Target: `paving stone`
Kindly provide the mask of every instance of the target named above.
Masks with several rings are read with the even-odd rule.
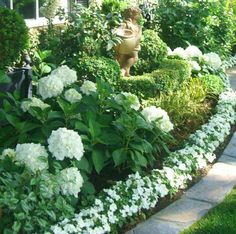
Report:
[[[191,188],[185,193],[184,197],[192,198],[204,201],[212,202],[213,203],[217,203],[221,202],[224,198],[232,189],[236,183],[236,171],[235,166],[228,164],[220,162],[217,162],[212,168],[209,172],[206,177],[205,177],[199,182]]]
[[[233,136],[230,141],[230,142],[227,146],[223,153],[224,155],[228,155],[232,156],[236,158],[236,134],[235,132]]]
[[[229,164],[235,166],[236,169],[236,158],[230,156],[224,155],[223,155],[219,158],[218,162],[223,162],[221,163]]]
[[[199,219],[208,212],[208,210],[212,208],[213,206],[214,205],[206,202],[193,200],[186,197],[185,197],[173,203],[172,204],[155,215],[151,216],[156,219],[161,220],[183,223],[191,223]]]
[[[133,233],[125,233],[128,234],[177,234],[182,230],[190,226],[193,223],[187,223],[189,224],[183,223],[176,223],[165,221],[160,220],[156,220],[152,218],[151,218],[145,222],[140,224],[134,229],[133,228]]]

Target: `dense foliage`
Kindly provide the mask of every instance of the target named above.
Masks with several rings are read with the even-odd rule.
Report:
[[[117,61],[114,60],[109,58],[101,57],[84,57],[84,58],[77,60],[75,59],[72,66],[76,69],[77,73],[82,77],[86,77],[90,80],[94,82],[98,79],[111,83],[116,84],[118,81],[120,77],[120,67]]]
[[[14,11],[4,7],[0,7],[0,26],[1,24],[0,31],[0,69],[5,70],[7,66],[9,66],[13,64],[19,57],[21,52],[26,48],[28,39],[28,30],[23,19],[18,13]]]
[[[152,30],[145,30],[143,33],[143,38],[141,42],[141,50],[139,53],[139,59],[132,69],[133,74],[138,75],[142,74],[146,72],[150,72],[158,68],[158,66],[163,60],[167,55],[167,45],[161,40],[156,32]]]
[[[172,49],[178,47],[185,47],[188,43],[196,45],[205,52],[209,52],[210,51],[219,53],[220,55],[227,56],[231,50],[232,42],[234,39],[234,27],[235,23],[233,20],[231,9],[226,9],[226,1],[205,1],[191,0],[187,1],[181,0],[160,0],[157,12],[159,17],[160,27],[160,36]]]

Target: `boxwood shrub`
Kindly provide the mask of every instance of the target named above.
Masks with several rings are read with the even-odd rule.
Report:
[[[117,86],[118,90],[123,91],[130,92],[135,94],[144,99],[157,97],[161,91],[167,93],[170,91],[174,91],[180,88],[184,82],[190,78],[191,72],[189,63],[185,61],[181,60],[172,60],[166,59],[163,63],[160,68],[156,70],[151,73],[144,74],[140,76],[122,77],[119,81]]]
[[[146,72],[150,72],[153,71],[158,68],[159,65],[167,55],[167,45],[161,40],[156,32],[152,30],[145,30],[143,33],[143,38],[141,42],[141,49],[139,53],[139,59],[137,63],[132,67],[131,73],[135,75],[140,75]]]
[[[205,85],[207,94],[212,95],[216,95],[218,96],[222,91],[223,93],[224,87],[224,83],[222,79],[219,76],[207,74],[199,78],[204,84]]]
[[[108,82],[112,84],[116,83],[118,80],[120,76],[120,68],[118,63],[114,60],[109,58],[101,57],[84,57],[84,58],[77,60],[73,62],[73,67],[76,69],[78,76],[85,76],[90,80],[94,82],[95,82],[97,78]]]
[[[11,66],[13,62],[17,60],[19,56],[21,51],[27,47],[28,37],[28,30],[25,23],[23,18],[15,11],[4,7],[0,7],[0,68],[1,70],[5,70],[7,66]]]

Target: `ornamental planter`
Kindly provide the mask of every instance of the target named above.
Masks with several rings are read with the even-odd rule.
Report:
[[[11,78],[12,82],[8,84],[0,84],[0,92],[5,93],[7,92],[12,93],[17,90],[18,90],[20,94],[20,98],[26,98],[31,96],[32,87],[31,83],[32,79],[32,70],[30,66],[28,65],[22,68],[14,68],[14,70],[13,71],[8,73],[7,75]],[[0,100],[0,107],[2,106],[3,100]]]

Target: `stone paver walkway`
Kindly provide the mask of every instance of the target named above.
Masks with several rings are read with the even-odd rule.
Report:
[[[217,163],[215,163],[207,175],[191,188],[178,200],[156,214],[130,231],[125,234],[177,234],[184,229],[191,226],[194,223],[203,217],[209,210],[222,201],[227,194],[231,191],[236,184],[236,132],[235,132],[230,142],[219,159]],[[236,89],[236,68],[228,70],[230,78],[231,85],[235,91]]]

